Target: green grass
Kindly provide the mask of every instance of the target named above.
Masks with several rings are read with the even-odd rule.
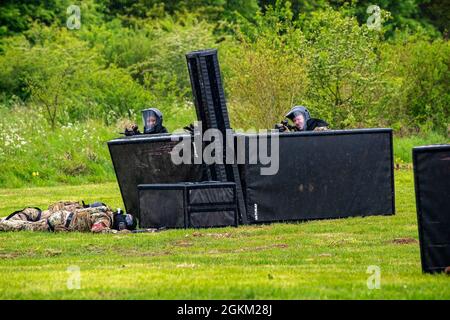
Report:
[[[448,136],[446,137],[437,133],[431,132],[425,135],[415,135],[407,137],[394,137],[394,154],[396,163],[402,164],[403,163],[412,163],[412,148],[416,146],[420,146],[434,144],[446,144],[450,143],[450,140]]]
[[[0,233],[0,299],[395,299],[450,299],[450,277],[443,275],[425,275],[421,271],[413,187],[412,170],[395,171],[397,215],[317,221],[297,223],[196,230],[172,230],[150,234],[115,235],[31,233]],[[0,215],[5,215],[14,209],[30,205],[46,206],[53,201],[64,199],[104,200],[113,207],[122,206],[119,190],[115,183],[79,186],[20,189],[0,189]],[[366,283],[369,276],[366,272],[369,265],[381,267],[381,289],[369,290]],[[72,265],[79,266],[81,271],[81,290],[69,290],[66,285],[69,275],[67,268]],[[399,244],[392,240],[401,238],[410,239],[409,243]]]

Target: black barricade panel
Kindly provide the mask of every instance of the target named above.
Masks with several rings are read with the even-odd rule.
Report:
[[[256,135],[238,135],[237,141],[244,136],[247,156],[246,165],[240,165],[249,222],[264,222],[349,217],[354,216],[385,215],[395,214],[394,201],[392,134],[391,129],[363,129],[358,130],[294,133],[279,134],[279,171],[273,175],[261,175],[261,168],[270,165],[248,164],[249,144],[259,139]],[[270,148],[270,134],[267,144]]]
[[[236,191],[236,184],[227,182],[211,182],[166,184],[146,184],[138,185],[141,222],[140,227],[147,228],[158,228],[162,227],[171,228],[197,228],[231,226],[237,226],[238,222],[238,213]]]
[[[183,164],[177,165],[173,163],[170,153],[178,141],[172,141],[174,137],[181,137],[183,136],[165,135],[143,135],[137,136],[122,138],[108,142],[109,149],[122,196],[127,212],[138,215],[138,201],[137,184],[162,183],[176,183],[181,181],[194,182],[202,181],[202,165],[198,164]],[[160,205],[165,205],[163,201]],[[195,163],[193,159],[191,163]]]
[[[152,189],[151,192],[139,190],[139,201],[140,228],[159,228],[163,227],[172,228],[184,228],[186,223],[185,221],[184,206],[184,188],[175,186],[170,189],[165,188],[159,189]]]
[[[417,147],[413,149],[413,155],[415,182],[417,212],[421,252],[422,268],[424,272],[440,272],[450,265],[450,145],[437,145],[431,146]]]
[[[197,118],[202,124],[202,130],[203,132],[209,129],[219,129],[225,137],[226,129],[231,129],[222,82],[218,57],[216,48],[210,50],[206,50],[190,52],[186,56],[196,110]],[[239,209],[242,223],[247,223],[246,219],[245,204],[237,165],[233,164],[215,164],[208,167],[209,180],[230,181],[236,183]],[[224,143],[223,158],[226,159],[227,150]]]

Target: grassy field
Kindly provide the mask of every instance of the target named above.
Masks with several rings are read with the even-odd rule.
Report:
[[[173,230],[150,234],[114,235],[26,233],[0,233],[0,299],[450,299],[450,277],[443,275],[426,275],[421,272],[412,170],[400,170],[395,172],[397,212],[395,216],[355,218],[297,223],[200,230]],[[115,183],[92,185],[22,189],[0,189],[0,216],[27,205],[44,207],[53,201],[64,199],[102,200],[114,207],[122,206],[119,190]],[[368,266],[378,266],[381,271],[381,289],[367,289]],[[68,289],[67,282],[71,275],[67,270],[71,266],[80,267],[81,287],[78,291]]]

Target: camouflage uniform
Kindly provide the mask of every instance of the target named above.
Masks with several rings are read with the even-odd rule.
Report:
[[[19,212],[10,218],[0,220],[0,231],[53,231],[57,232],[66,231],[91,232],[114,233],[118,231],[111,229],[113,222],[113,212],[107,206],[103,206],[92,208],[84,208],[77,202],[65,202],[61,201],[49,206],[48,210],[41,212],[35,208],[27,208]]]

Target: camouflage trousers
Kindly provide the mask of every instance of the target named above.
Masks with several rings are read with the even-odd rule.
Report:
[[[40,220],[35,222],[11,219],[11,220],[2,219],[1,221],[0,219],[0,232],[3,231],[49,231],[49,228],[46,220]]]
[[[0,219],[0,231],[54,231],[56,226],[57,229],[61,229],[61,225],[64,226],[70,211],[74,211],[83,207],[77,202],[61,201],[49,206],[48,210],[42,211],[37,208],[26,208],[17,212],[8,218]]]
[[[27,208],[13,216],[8,219],[5,218],[0,220],[0,231],[48,231],[48,226],[46,220],[50,215],[52,213],[48,210],[41,213],[41,211],[35,208]]]

